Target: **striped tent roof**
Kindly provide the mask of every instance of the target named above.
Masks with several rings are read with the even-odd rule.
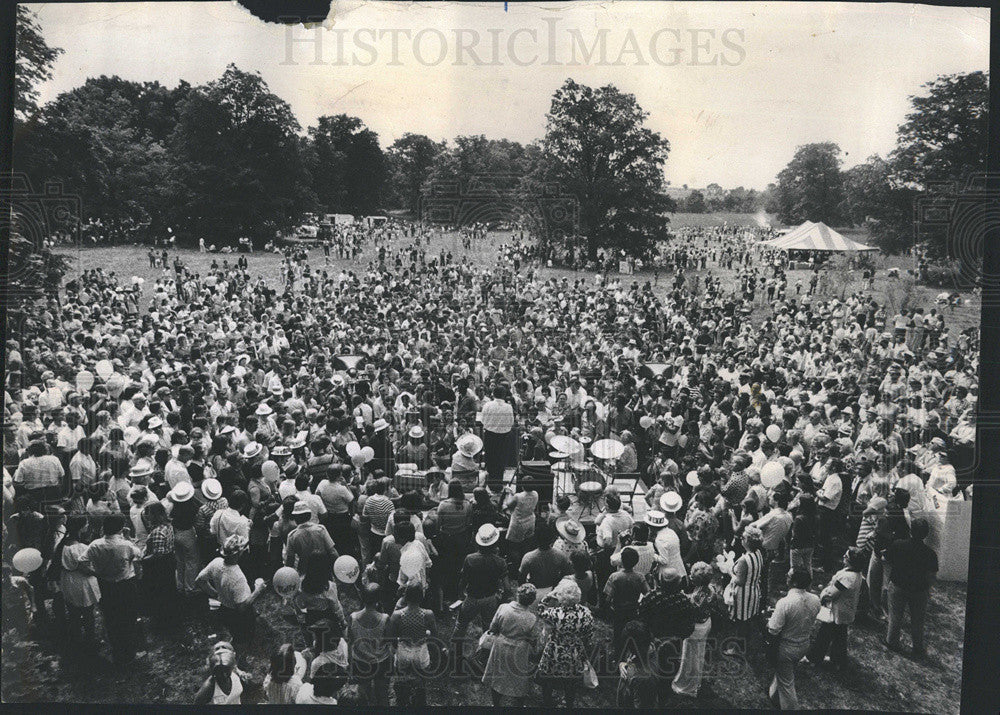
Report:
[[[871,251],[879,249],[852,240],[845,237],[821,222],[816,223],[809,221],[777,238],[759,243],[763,247],[781,250],[822,251],[831,252],[862,251]]]

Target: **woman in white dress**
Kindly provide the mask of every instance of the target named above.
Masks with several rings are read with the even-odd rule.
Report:
[[[206,679],[196,695],[194,703],[200,705],[226,705],[241,704],[241,697],[244,687],[243,679],[249,676],[236,668],[236,655],[234,650],[228,642],[219,642],[214,647],[212,653],[209,657],[208,662],[211,673]]]

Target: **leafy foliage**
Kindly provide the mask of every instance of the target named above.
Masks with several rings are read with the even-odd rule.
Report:
[[[63,49],[49,47],[42,36],[37,20],[37,15],[24,5],[17,5],[17,11],[15,36],[16,52],[14,110],[18,121],[26,121],[38,111],[38,84],[52,77],[51,67]]]
[[[386,157],[390,178],[391,202],[395,206],[415,214],[419,211],[422,189],[429,176],[436,159],[446,148],[445,142],[435,142],[425,135],[407,133],[398,139],[388,148]]]
[[[312,185],[319,207],[328,212],[368,215],[380,212],[388,169],[376,133],[366,127],[359,118],[342,115],[320,117],[317,126],[309,128],[305,148],[306,164],[312,177]]]
[[[840,147],[833,143],[814,143],[798,147],[792,160],[778,175],[776,198],[779,219],[786,224],[796,224],[808,220],[836,225],[840,222],[843,197],[843,179],[841,171]]]
[[[669,220],[665,215],[670,206],[664,191],[663,168],[669,152],[669,142],[643,124],[649,115],[639,105],[634,95],[622,92],[612,84],[594,89],[568,79],[554,94],[547,118],[547,130],[542,145],[544,153],[539,175],[557,182],[563,190],[575,196],[579,202],[581,233],[586,239],[589,257],[595,257],[599,248],[620,248],[632,255],[645,256],[665,233]]]

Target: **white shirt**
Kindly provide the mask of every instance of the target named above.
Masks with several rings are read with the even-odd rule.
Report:
[[[499,434],[503,434],[511,431],[514,424],[513,408],[510,404],[502,400],[494,399],[484,404],[482,411],[482,422],[484,430]]]
[[[664,527],[658,532],[654,540],[654,545],[657,552],[662,558],[667,566],[677,570],[682,576],[686,576],[687,572],[681,555],[680,542],[678,535],[669,527]]]
[[[177,459],[169,459],[164,468],[164,477],[170,488],[172,489],[179,483],[183,481],[192,482],[189,473],[185,464]]]

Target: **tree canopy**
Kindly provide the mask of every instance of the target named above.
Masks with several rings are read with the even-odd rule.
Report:
[[[836,144],[827,142],[809,144],[798,147],[792,160],[778,175],[776,198],[779,219],[786,224],[797,224],[807,220],[837,225],[842,218],[841,205],[843,198],[843,178],[841,172],[841,150]]]
[[[625,93],[612,85],[593,88],[568,79],[554,94],[547,118],[547,129],[542,145],[544,153],[540,176],[556,182],[564,191],[575,196],[579,204],[580,234],[586,238],[588,254],[592,259],[600,248],[620,248],[632,255],[645,256],[658,239],[664,236],[669,219],[665,215],[670,206],[664,191],[663,168],[669,152],[669,142],[644,125],[648,116],[632,94]]]

